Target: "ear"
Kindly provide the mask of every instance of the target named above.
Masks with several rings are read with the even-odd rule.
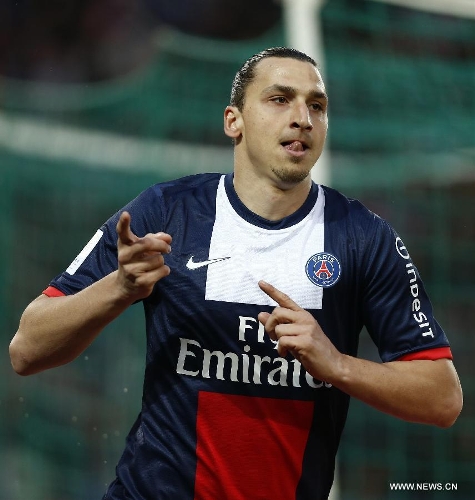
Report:
[[[226,106],[224,113],[224,131],[227,136],[237,140],[241,136],[242,130],[242,116],[239,110],[234,106]]]

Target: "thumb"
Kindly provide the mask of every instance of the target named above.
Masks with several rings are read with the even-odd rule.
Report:
[[[258,315],[258,319],[261,324],[264,325],[266,324],[269,317],[270,317],[270,313],[266,312],[260,312]]]

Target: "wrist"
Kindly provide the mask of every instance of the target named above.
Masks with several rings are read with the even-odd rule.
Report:
[[[352,362],[354,358],[348,355],[338,352],[338,356],[336,357],[335,362],[331,365],[333,366],[333,370],[327,381],[337,388],[343,389],[349,386],[351,382],[351,368]]]
[[[142,297],[137,296],[136,289],[128,286],[121,277],[119,271],[114,271],[103,279],[107,282],[107,292],[114,306],[125,308],[132,304]]]

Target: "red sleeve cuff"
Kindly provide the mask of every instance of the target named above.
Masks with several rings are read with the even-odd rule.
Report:
[[[404,355],[397,359],[399,361],[424,360],[453,359],[453,356],[449,347],[441,347],[437,348],[428,349],[421,351]]]
[[[51,286],[48,286],[42,293],[47,296],[50,297],[56,297],[65,296],[65,293],[62,292],[56,288]]]

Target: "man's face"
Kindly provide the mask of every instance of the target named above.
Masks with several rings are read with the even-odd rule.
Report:
[[[255,78],[246,90],[243,112],[237,112],[236,126],[241,134],[236,141],[237,161],[251,168],[260,176],[269,176],[279,184],[289,186],[296,184],[306,179],[322,151],[328,127],[327,110],[327,98],[322,80],[318,71],[312,64],[293,59],[272,57],[264,59],[258,63],[255,69]]]

